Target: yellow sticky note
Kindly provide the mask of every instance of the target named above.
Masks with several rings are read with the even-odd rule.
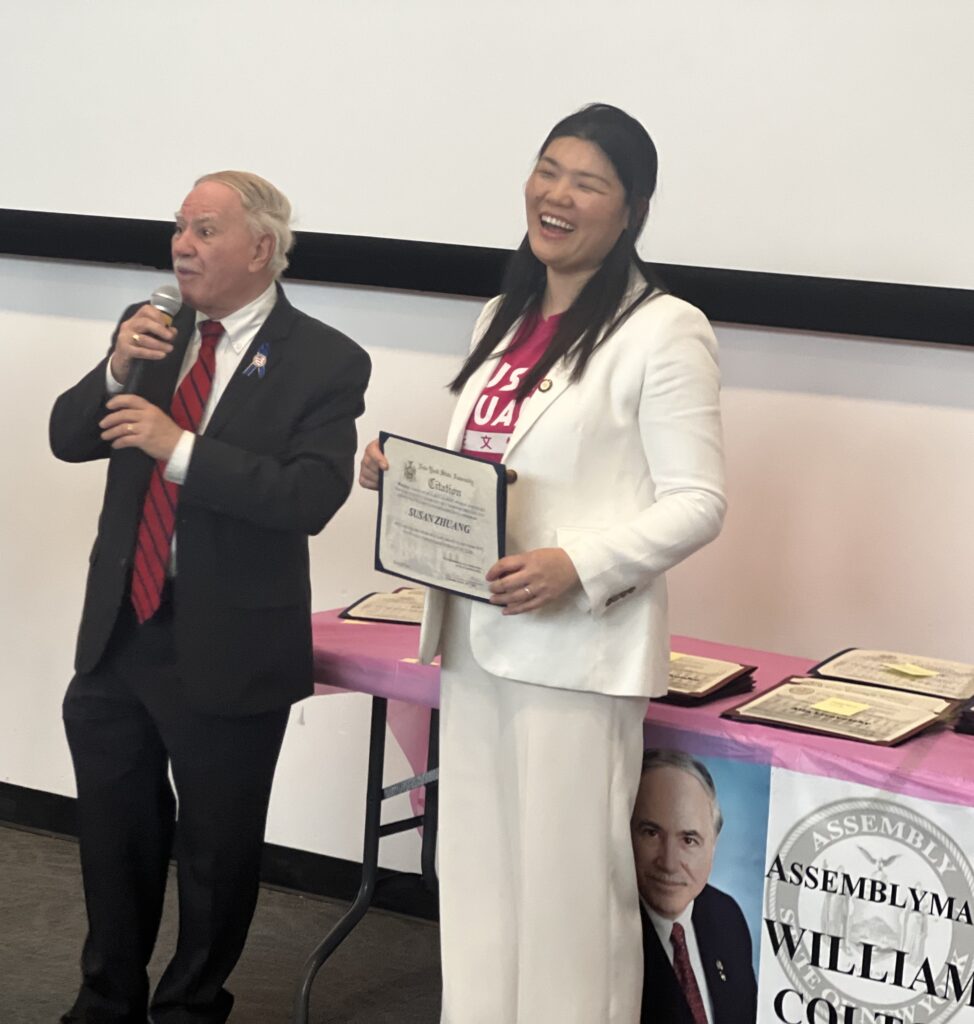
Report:
[[[824,712],[844,716],[851,716],[868,709],[870,705],[837,697],[831,697],[811,706],[816,710],[820,710]]]
[[[922,678],[933,677],[939,675],[935,671],[910,663],[884,663],[884,667],[898,673],[913,677]]]
[[[671,662],[679,660],[685,656],[680,653],[671,651],[669,656]]]

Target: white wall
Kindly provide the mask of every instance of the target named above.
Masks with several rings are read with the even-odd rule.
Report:
[[[720,326],[730,501],[726,530],[717,543],[671,574],[673,632],[816,657],[846,645],[879,645],[974,661],[969,591],[974,572],[974,543],[969,534],[974,493],[974,351]],[[51,402],[102,356],[115,318],[128,301],[144,296],[164,278],[159,272],[0,258],[0,339],[8,396],[0,411],[5,489],[0,522],[0,781],[63,794],[75,792],[58,710],[70,669],[88,551],[101,498],[104,466],[70,466],[56,462],[46,447],[46,424]],[[359,435],[363,443],[381,427],[439,440],[452,402],[443,386],[458,365],[479,303],[468,299],[311,285],[290,285],[288,294],[298,306],[348,332],[370,351],[375,370]],[[314,698],[295,709],[277,777],[268,834],[272,842],[359,860],[368,717],[368,699],[352,695]],[[312,548],[315,605],[331,608],[394,582],[371,571],[374,496],[358,489]],[[415,871],[417,846],[414,835],[386,840],[383,864]],[[397,752],[388,777],[406,772]]]
[[[974,122],[969,113],[974,87],[974,5],[968,0],[609,0],[598,4],[543,0],[276,0],[174,0],[121,4],[116,0],[4,3],[5,50],[0,68],[4,112],[3,207],[167,219],[175,206],[174,182],[187,186],[202,170],[240,166],[267,175],[295,201],[299,227],[307,230],[512,247],[524,231],[518,189],[548,128],[571,111],[592,100],[618,104],[645,123],[659,146],[662,171],[645,252],[653,261],[968,288],[974,278]]]

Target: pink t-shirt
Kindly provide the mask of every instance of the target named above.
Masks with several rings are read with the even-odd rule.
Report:
[[[507,351],[501,355],[492,374],[475,404],[467,423],[460,452],[486,460],[499,463],[502,459],[521,410],[522,401],[514,397],[520,381],[541,357],[554,334],[560,319],[560,313],[545,319],[533,315],[521,325]]]

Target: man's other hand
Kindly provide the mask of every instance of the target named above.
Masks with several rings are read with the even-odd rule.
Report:
[[[182,429],[165,412],[138,395],[123,394],[112,397],[107,403],[109,414],[100,421],[101,437],[116,449],[137,447],[156,460],[168,461],[183,433]]]

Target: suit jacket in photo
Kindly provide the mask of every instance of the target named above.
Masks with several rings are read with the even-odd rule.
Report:
[[[313,692],[308,537],[319,532],[344,502],[352,485],[356,442],[355,418],[363,412],[371,361],[361,348],[339,332],[293,308],[278,285],[278,300],[242,359],[194,448],[177,507],[177,575],[174,582],[173,629],[181,680],[187,700],[200,711],[227,714],[252,714],[284,706]],[[98,421],[105,415],[105,379],[108,354],[87,376],[57,399],[50,420],[50,446],[57,457],[70,462],[108,460],[106,488],[90,565],[74,666],[79,673],[91,672],[102,658],[123,601],[127,601],[136,534],[154,460],[136,448],[114,450],[99,437]],[[168,412],[186,347],[195,329],[195,311],[185,305],[173,321],[178,333],[172,353],[160,362],[145,361],[136,391]],[[262,345],[268,357],[263,375],[245,372]],[[137,304],[124,312],[120,323],[132,315]]]
[[[713,1007],[713,1024],[755,1024],[757,1009],[757,989],[752,963],[752,944],[745,919],[735,899],[708,884],[695,900],[692,915],[693,926]],[[643,927],[644,961],[644,982],[641,1024],[693,1024],[688,1004],[657,933],[645,910],[641,908]]]

